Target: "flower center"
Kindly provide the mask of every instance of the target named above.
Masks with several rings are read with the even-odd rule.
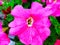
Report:
[[[29,27],[31,27],[33,23],[33,18],[31,17],[27,19],[27,23]]]

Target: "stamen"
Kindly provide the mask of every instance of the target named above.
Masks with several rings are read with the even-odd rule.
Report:
[[[31,17],[27,19],[27,23],[29,27],[32,26],[33,22],[33,18]]]
[[[28,24],[30,25],[32,21],[31,19],[32,18],[28,19]]]

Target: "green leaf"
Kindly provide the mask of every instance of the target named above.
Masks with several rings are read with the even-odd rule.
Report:
[[[20,5],[22,4],[22,0],[15,0],[16,5],[17,4],[21,4]]]
[[[2,10],[2,6],[0,6],[0,10]]]
[[[55,26],[59,24],[58,20],[54,17],[52,16],[50,16],[50,20],[53,25]]]
[[[14,5],[14,2],[15,4],[14,0],[12,0],[8,2],[6,1],[4,1],[3,6],[4,8],[2,9],[7,9],[10,5],[13,9]]]
[[[48,38],[44,43],[44,45],[54,45],[54,43],[56,40],[57,39],[53,36],[55,38],[52,38],[51,36],[49,37]]]
[[[28,8],[30,5],[29,1],[28,3],[23,3],[23,6],[24,8]]]
[[[10,14],[8,14],[6,19],[9,23],[10,22],[15,18]]]
[[[59,25],[55,26],[56,31],[59,36],[60,34],[60,24],[57,24]]]
[[[7,20],[3,20],[3,27],[8,27],[8,23]]]
[[[16,42],[16,44],[14,45],[25,45],[20,42]]]
[[[15,42],[18,42],[19,40],[17,36],[14,36],[16,37],[12,40]]]
[[[40,0],[35,0],[36,2],[40,2]]]
[[[7,7],[9,7],[8,3],[5,1],[4,0],[3,6],[4,8],[2,9],[7,9]]]
[[[13,1],[15,0],[11,0],[9,3],[9,7],[10,6],[13,8],[15,2]]]
[[[16,35],[14,39],[12,39],[15,43],[15,45],[23,45],[19,40],[17,36]]]

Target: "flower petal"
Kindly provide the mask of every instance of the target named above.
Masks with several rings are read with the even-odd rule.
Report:
[[[33,28],[29,27],[31,28],[27,28],[27,30],[20,35],[18,35],[19,38],[21,42],[27,45],[30,44],[32,44],[32,36],[33,38],[36,34],[35,30],[37,29]]]
[[[42,38],[41,40],[40,36],[36,35],[38,36],[35,36],[32,40],[32,45],[43,45]]]
[[[50,29],[48,28],[41,29],[40,27],[41,32],[40,30],[41,33],[40,34],[42,41],[45,41],[48,37],[49,35],[50,37]]]
[[[42,4],[41,4],[37,2],[33,2],[31,6],[31,9],[35,10],[40,9],[43,7]]]
[[[57,7],[58,6],[54,4],[56,3],[51,3],[53,4],[49,4],[43,9],[46,11],[45,14],[46,15],[48,16],[52,14],[56,11]]]
[[[11,23],[10,22],[8,26],[11,27],[15,27],[20,25],[20,26],[25,24],[26,23],[24,19],[19,18],[15,18]]]
[[[34,26],[38,27],[39,28],[43,26],[48,27],[50,27],[51,24],[49,19],[47,18],[49,17],[43,17],[38,20],[34,22]],[[42,18],[43,18],[43,19],[42,20]]]
[[[50,37],[50,31],[49,26],[51,25],[47,25],[47,21],[44,25],[44,22],[40,21],[41,22],[37,21],[34,25],[34,26],[41,37],[41,39],[44,41],[49,35]]]
[[[18,5],[16,6],[15,7],[11,12],[11,13],[13,16],[21,18],[21,17],[24,18],[28,18],[29,16],[29,12],[30,14],[29,9],[25,9],[20,5]]]
[[[42,4],[41,4],[37,2],[33,2],[31,6],[31,13],[37,12],[37,10],[39,10],[43,8]]]
[[[57,2],[53,5],[56,6],[56,11],[51,15],[56,17],[59,16],[60,16],[60,2]]]
[[[37,31],[39,34],[42,40],[42,41],[46,40],[47,37],[50,36],[50,29],[46,27],[36,27]]]
[[[21,25],[23,26],[19,26],[12,28],[10,28],[9,34],[12,35],[19,35],[23,32],[24,32],[27,27],[27,25]]]
[[[0,45],[8,45],[10,41],[10,40],[6,34],[2,32],[0,32]]]
[[[31,44],[31,39],[30,30],[27,30],[20,35],[18,35],[19,38],[22,43],[27,44]]]

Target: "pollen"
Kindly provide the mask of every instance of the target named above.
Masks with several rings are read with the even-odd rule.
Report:
[[[27,23],[29,27],[32,26],[33,22],[33,18],[31,17],[27,19]]]

